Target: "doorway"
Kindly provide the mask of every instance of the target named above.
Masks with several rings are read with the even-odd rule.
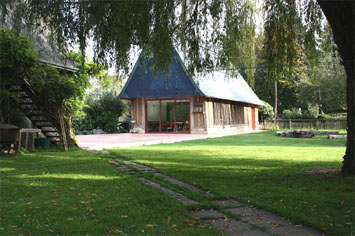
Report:
[[[256,128],[255,112],[255,108],[253,107],[251,107],[251,111],[252,121],[252,130],[255,130]]]

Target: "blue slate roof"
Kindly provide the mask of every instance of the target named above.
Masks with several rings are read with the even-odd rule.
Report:
[[[173,55],[170,67],[170,72],[167,76],[165,72],[154,72],[152,68],[149,65],[149,61],[141,56],[137,61],[132,71],[130,76],[118,97],[127,99],[144,97],[145,98],[169,98],[194,96],[199,94],[205,97],[209,97],[259,105],[264,105],[240,75],[231,77],[225,73],[218,71],[200,74],[193,78],[188,74],[180,57],[177,52],[173,49]]]
[[[165,72],[154,72],[150,66],[149,61],[145,58],[140,57],[137,61],[129,78],[119,96],[121,98],[137,98],[141,97],[158,98],[165,98],[184,97],[193,96],[197,94],[202,94],[202,93],[190,77],[183,66],[179,55],[174,51],[171,63],[169,67],[170,72],[167,76]]]

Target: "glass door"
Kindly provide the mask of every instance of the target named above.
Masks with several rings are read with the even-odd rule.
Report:
[[[175,101],[173,100],[161,100],[161,132],[173,132],[175,131],[175,127],[174,122],[175,124]]]
[[[176,100],[176,132],[189,132],[190,130],[190,105],[189,100]]]

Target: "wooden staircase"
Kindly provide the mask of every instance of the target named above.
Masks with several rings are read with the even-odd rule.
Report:
[[[31,87],[31,86],[24,78],[23,83],[16,85],[11,85],[10,91],[17,94],[19,98],[20,102],[20,106],[22,111],[31,121],[34,126],[41,130],[44,135],[51,140],[51,144],[54,145],[59,144],[61,137],[59,133],[60,128],[58,118],[54,118],[59,115],[52,111],[50,107],[46,103],[46,101],[41,101],[41,99]]]

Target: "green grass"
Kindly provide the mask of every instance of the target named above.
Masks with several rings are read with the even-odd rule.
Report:
[[[217,194],[217,198],[234,198],[254,205],[286,217],[298,224],[303,223],[321,230],[329,234],[340,235],[354,235],[355,211],[354,178],[344,178],[339,174],[335,173],[326,175],[322,174],[311,174],[306,171],[315,169],[334,168],[340,170],[345,149],[345,140],[329,140],[324,136],[308,139],[289,138],[276,136],[274,131],[254,134],[231,136],[220,138],[189,141],[180,143],[116,149],[111,150],[115,155],[153,166],[163,173],[178,179],[211,191]]]
[[[68,152],[59,152],[43,151],[31,153],[26,153],[19,157],[0,157],[0,185],[1,189],[0,196],[0,235],[147,235],[215,235],[219,233],[202,227],[198,224],[191,226],[184,220],[191,218],[186,207],[183,207],[181,203],[158,191],[140,183],[136,178],[126,175],[112,167],[104,157],[81,150],[75,149]]]

